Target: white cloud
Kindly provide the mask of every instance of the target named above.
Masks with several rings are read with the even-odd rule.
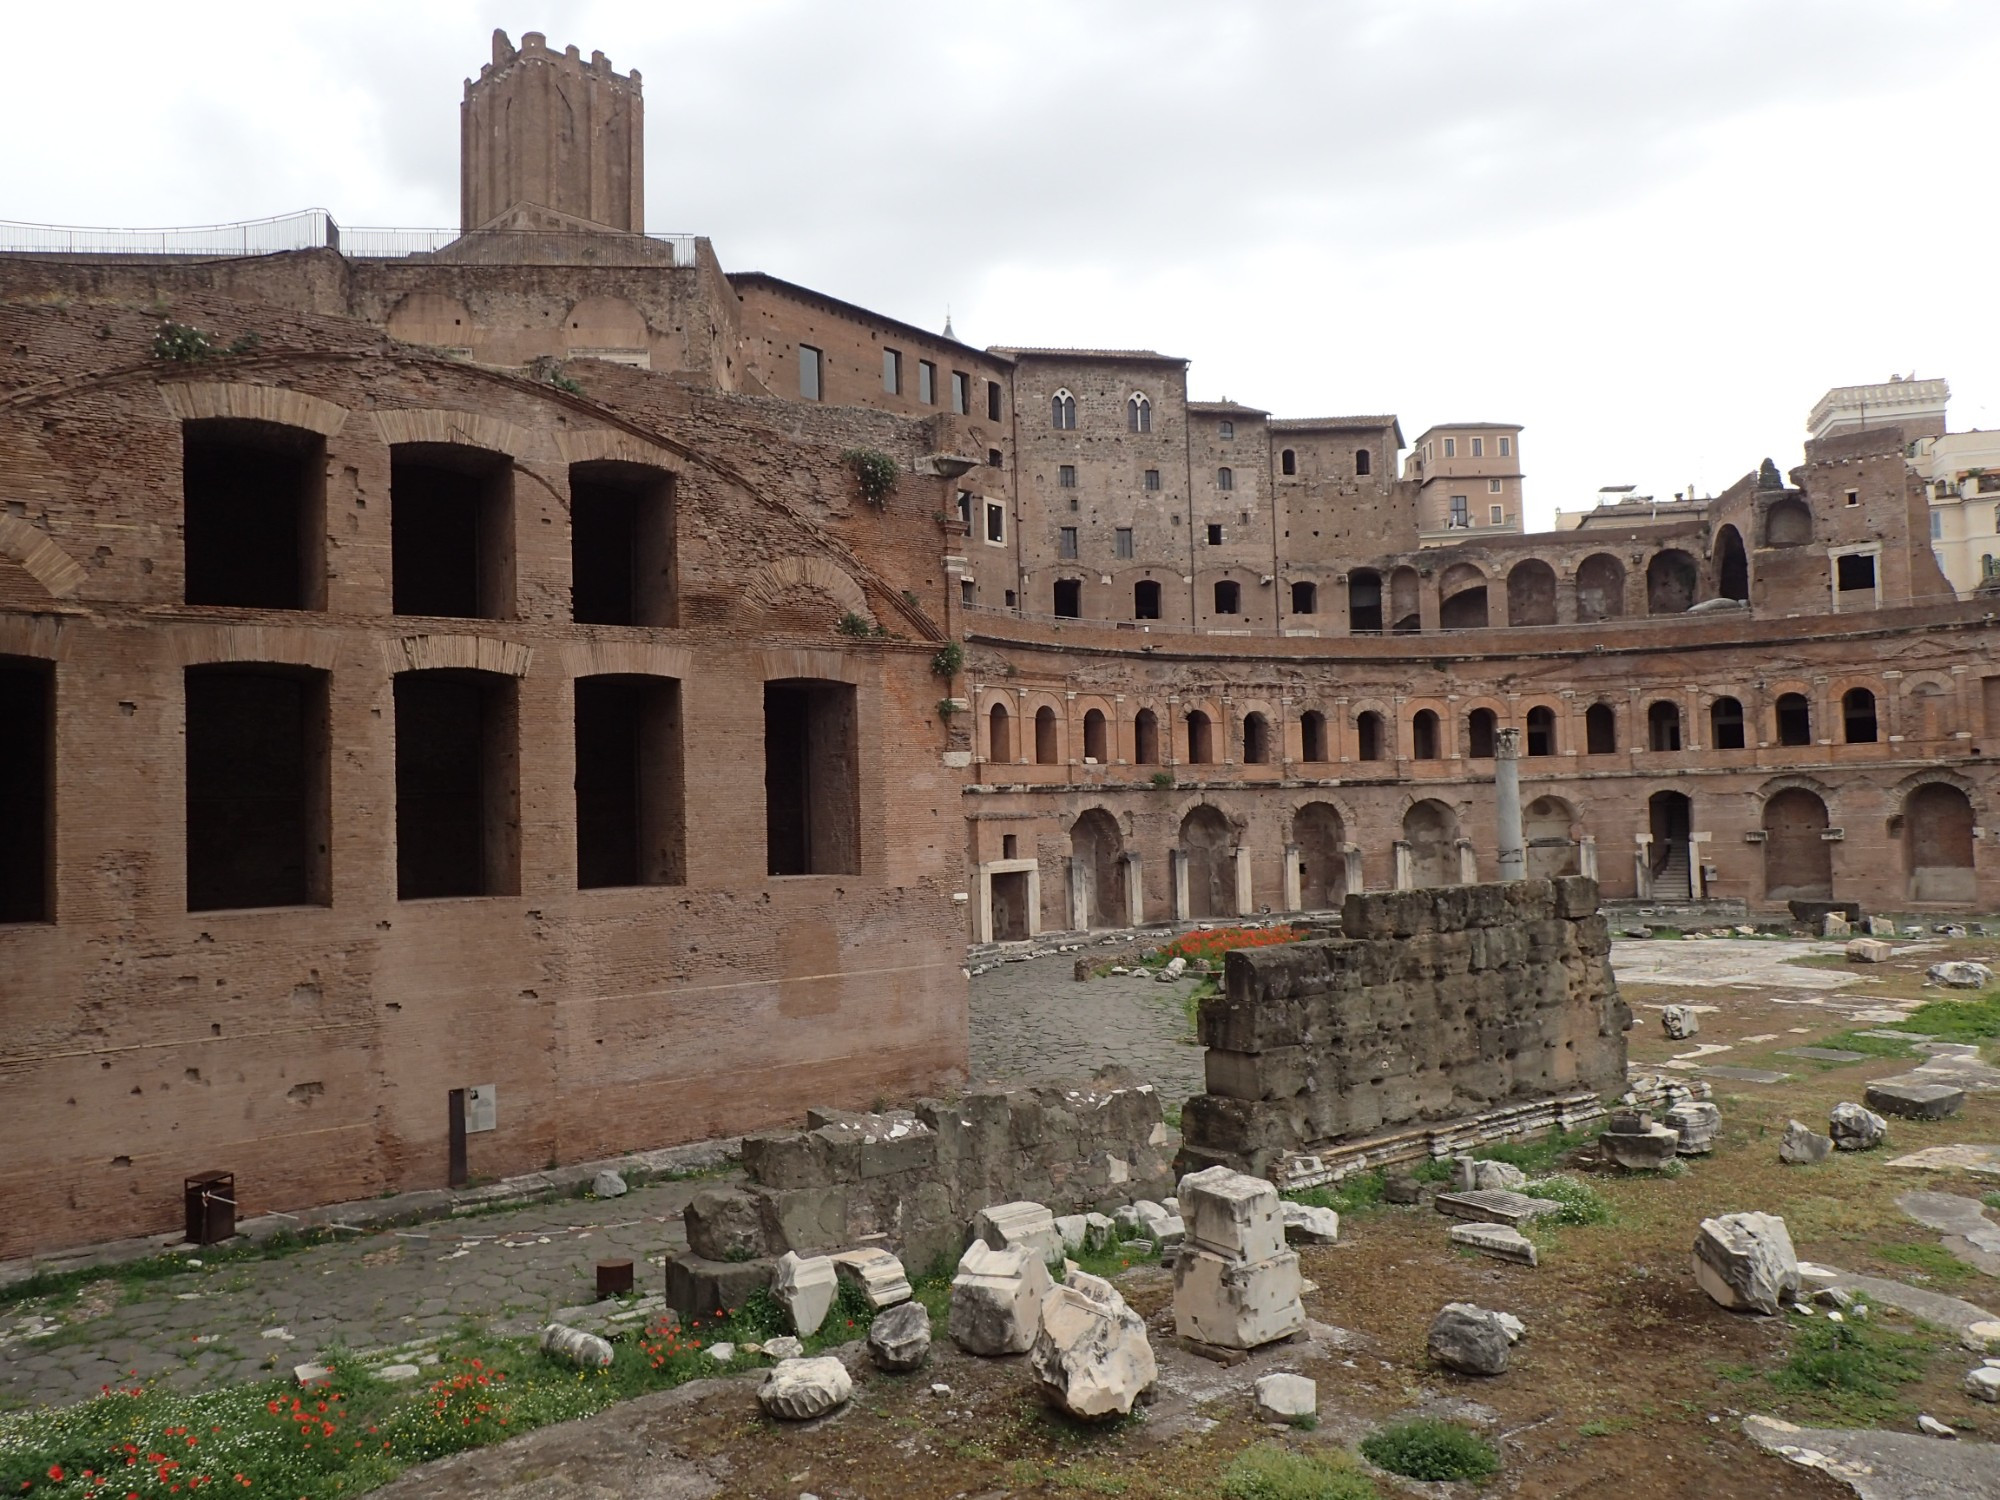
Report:
[[[17,18],[16,51],[42,59],[0,99],[0,209],[11,217],[71,223],[199,223],[324,205],[346,224],[453,223],[458,101],[497,24],[604,51],[646,76],[649,217],[655,228],[712,234],[726,266],[765,269],[918,323],[954,322],[973,341],[1136,344],[1191,356],[1193,388],[1294,414],[1395,409],[1411,433],[1436,420],[1521,420],[1533,516],[1584,501],[1600,482],[1719,489],[1767,454],[1794,463],[1805,411],[1825,386],[1916,370],[1953,378],[1955,425],[2000,425],[2000,340],[1985,247],[1995,239],[1987,95],[2000,55],[2000,6],[1784,0],[1609,6],[1591,0],[1095,5],[1029,0],[1001,7],[754,1],[717,7],[545,4],[543,20],[482,0],[360,4],[100,6]]]

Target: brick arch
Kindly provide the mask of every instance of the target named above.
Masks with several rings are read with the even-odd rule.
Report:
[[[1295,799],[1281,804],[1283,826],[1289,830],[1301,811],[1308,805],[1322,803],[1331,806],[1340,817],[1349,842],[1357,842],[1353,834],[1360,825],[1359,813],[1350,800],[1337,795],[1329,788],[1302,789]]]
[[[349,413],[348,409],[323,399],[278,386],[219,382],[164,382],[157,387],[170,414],[181,420],[228,418],[261,421],[313,431],[329,438],[341,433]]]
[[[75,594],[85,580],[85,570],[55,541],[30,523],[17,517],[0,515],[0,555],[13,559],[53,597],[64,598]]]
[[[260,625],[206,625],[174,631],[170,638],[176,663],[183,666],[238,662],[280,663],[332,671],[339,655],[338,641],[324,631]]]
[[[672,471],[677,467],[678,456],[639,437],[616,429],[592,428],[583,430],[561,429],[554,434],[557,450],[565,464],[599,461],[625,462]]]
[[[388,445],[421,443],[463,445],[506,454],[518,461],[527,457],[536,443],[533,433],[503,420],[468,411],[428,408],[376,410],[372,415],[381,440]]]
[[[534,653],[526,644],[477,636],[440,634],[405,636],[380,644],[385,664],[389,673],[446,668],[484,671],[516,677],[526,677]]]
[[[1784,774],[1770,779],[1759,786],[1751,795],[1760,809],[1780,792],[1794,789],[1807,791],[1819,797],[1831,815],[1835,806],[1836,792],[1833,787],[1815,777],[1804,774]]]
[[[692,655],[686,648],[645,642],[601,641],[575,642],[566,648],[563,656],[564,670],[572,677],[607,675],[656,676],[686,680],[692,669]]]
[[[1941,784],[1949,786],[1965,795],[1976,817],[1984,818],[1983,797],[1976,783],[1956,772],[1943,768],[1933,768],[1915,772],[1905,777],[1889,788],[1885,794],[1885,801],[1894,812],[1900,812],[1911,794],[1927,784]]]
[[[874,624],[876,620],[863,589],[851,576],[825,557],[797,554],[771,561],[742,592],[743,602],[757,613],[767,613],[794,602],[801,591],[812,591],[827,595],[842,612],[850,612]]]

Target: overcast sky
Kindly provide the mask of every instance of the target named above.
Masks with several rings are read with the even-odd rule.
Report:
[[[1189,390],[1299,416],[1393,410],[1408,434],[1453,419],[1521,422],[1531,526],[1613,484],[1718,491],[1767,455],[1797,463],[1806,412],[1826,387],[1910,374],[1951,378],[1953,428],[2000,427],[2000,5],[1990,0],[1717,0],[1683,3],[1540,0],[939,4],[812,0],[503,4],[469,0],[133,4],[102,0],[12,13],[15,67],[0,103],[0,218],[89,225],[195,225],[325,206],[345,225],[450,225],[457,219],[457,105],[497,26],[601,51],[646,79],[648,228],[710,235],[726,268],[764,270],[927,327],[945,320],[968,342],[1150,347],[1192,359]]]

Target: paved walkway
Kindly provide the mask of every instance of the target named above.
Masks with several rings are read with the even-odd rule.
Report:
[[[1147,973],[1077,982],[1072,977],[1078,958],[1112,962],[1160,942],[1160,934],[1149,934],[1144,941],[1117,947],[1094,944],[1076,952],[1001,964],[971,981],[970,1072],[974,1081],[1070,1081],[1086,1077],[1102,1066],[1117,1064],[1157,1087],[1169,1112],[1203,1088],[1203,1053],[1193,1041],[1184,1003],[1198,981],[1159,984]]]

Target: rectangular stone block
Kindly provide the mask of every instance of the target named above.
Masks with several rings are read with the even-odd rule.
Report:
[[[799,1188],[812,1186],[824,1180],[823,1165],[818,1158],[810,1135],[798,1132],[768,1132],[748,1135],[743,1138],[741,1151],[744,1168],[751,1181],[773,1188]]]
[[[1288,1100],[1305,1090],[1311,1056],[1304,1047],[1283,1047],[1255,1053],[1229,1051],[1209,1047],[1204,1056],[1205,1084],[1209,1093],[1245,1100]]]
[[[665,1268],[665,1292],[667,1304],[686,1320],[713,1318],[719,1312],[733,1312],[740,1309],[751,1292],[771,1287],[775,1264],[772,1259],[762,1258],[739,1262],[710,1261],[690,1254],[669,1255]]]
[[[1557,877],[1551,882],[1555,915],[1570,920],[1580,920],[1595,916],[1601,903],[1598,881],[1586,876],[1574,875]]]
[[[1210,1168],[1184,1176],[1179,1184],[1178,1201],[1189,1236],[1195,1245],[1238,1260],[1254,1261],[1280,1253],[1285,1246],[1284,1223],[1277,1191],[1269,1181],[1221,1168]]]
[[[1305,1316],[1301,1300],[1302,1282],[1296,1252],[1286,1251],[1258,1261],[1237,1261],[1191,1245],[1176,1258],[1173,1304],[1176,1331],[1181,1337],[1224,1348],[1249,1350],[1304,1330]]]
[[[848,1241],[848,1190],[842,1186],[823,1186],[780,1190],[766,1189],[751,1190],[759,1202],[759,1217],[768,1246],[777,1254],[788,1250],[806,1253],[833,1248]]]

